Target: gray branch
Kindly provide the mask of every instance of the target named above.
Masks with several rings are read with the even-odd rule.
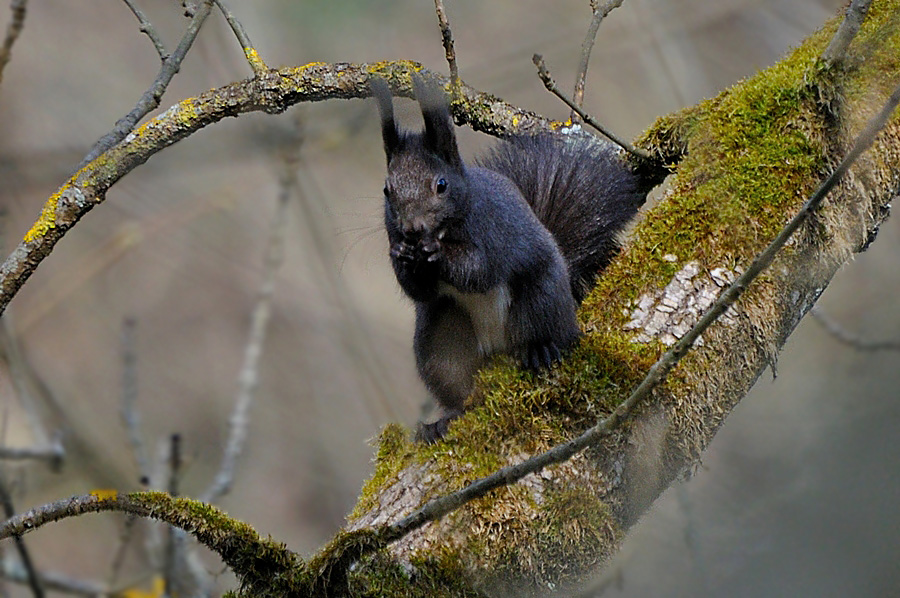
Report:
[[[842,60],[851,42],[858,32],[867,13],[872,0],[852,0],[843,20],[828,46],[822,55],[822,59],[828,67]]]
[[[10,6],[12,13],[12,18],[7,30],[6,36],[3,44],[0,48],[0,82],[2,82],[3,71],[6,65],[10,61],[12,47],[24,28],[24,23],[26,15],[26,8],[27,0],[12,0]]]
[[[166,61],[169,55],[158,33],[153,25],[147,18],[143,12],[134,2],[134,0],[123,0],[138,20],[140,25],[140,31],[148,36],[154,46],[162,61]]]
[[[611,11],[620,6],[624,0],[608,0],[601,6],[597,0],[591,0],[592,18],[582,46],[573,95],[573,101],[578,107],[582,107],[587,73],[590,59],[598,30],[602,21]],[[573,109],[573,122],[577,114]]]
[[[97,141],[75,170],[80,170],[104,152],[124,139],[144,116],[159,106],[162,97],[171,81],[179,70],[182,62],[193,44],[203,24],[210,12],[213,0],[204,0],[198,7],[187,30],[175,51],[163,61],[160,71],[155,80],[140,98],[136,106],[124,117],[117,122],[112,130]]]

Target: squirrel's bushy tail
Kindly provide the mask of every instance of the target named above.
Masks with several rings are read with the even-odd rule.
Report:
[[[514,181],[543,225],[551,232],[568,264],[574,298],[580,303],[592,286],[599,271],[605,268],[619,247],[619,235],[646,199],[646,190],[609,143],[584,134],[563,135],[542,134],[511,138],[496,146],[478,162],[481,166],[499,172]]]

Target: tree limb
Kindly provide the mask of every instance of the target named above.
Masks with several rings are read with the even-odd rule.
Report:
[[[190,533],[202,544],[217,554],[239,576],[249,583],[272,582],[268,577],[302,566],[299,558],[282,545],[259,536],[249,525],[231,518],[216,508],[194,500],[174,497],[162,492],[138,492],[125,494],[112,491],[97,491],[87,495],[77,496],[47,504],[11,518],[0,525],[0,540],[11,537],[19,537],[48,523],[84,514],[110,511],[126,513],[141,517],[159,520]],[[259,568],[262,562],[265,568]]]
[[[302,102],[370,97],[368,78],[374,74],[388,80],[395,95],[413,97],[409,72],[424,70],[414,62],[402,61],[368,64],[318,63],[266,72],[265,76],[230,84],[182,101],[137,128],[116,145],[83,167],[52,195],[45,204],[41,216],[19,245],[0,267],[0,314],[4,311],[16,292],[67,231],[92,208],[104,200],[106,191],[122,177],[161,150],[226,117],[257,111],[278,113],[295,104]],[[556,129],[563,125],[505,103],[495,97],[461,84],[452,106],[455,117],[476,129],[493,135],[527,134]],[[431,80],[446,85],[447,79],[429,73]]]

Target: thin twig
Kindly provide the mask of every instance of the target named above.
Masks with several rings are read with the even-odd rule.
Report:
[[[442,0],[434,0],[436,13],[438,18],[446,59],[449,65],[451,80],[451,85],[453,88],[457,87],[459,80],[458,65],[457,65],[453,38],[448,19],[445,12]]]
[[[885,106],[857,138],[850,152],[767,247],[754,259],[745,272],[726,289],[695,325],[652,366],[644,379],[626,400],[622,403],[606,418],[578,437],[515,465],[504,467],[458,491],[432,500],[399,521],[385,528],[383,538],[389,542],[399,539],[430,521],[435,521],[462,505],[495,489],[515,482],[550,465],[563,462],[607,435],[662,381],[667,374],[686,354],[698,337],[740,297],[752,281],[771,264],[779,250],[829,193],[856,160],[873,142],[877,134],[886,124],[900,101],[900,85],[893,92]]]
[[[579,107],[583,106],[584,91],[589,62],[599,27],[603,19],[614,9],[620,6],[624,0],[609,0],[601,6],[597,0],[591,0],[592,19],[582,45],[573,96],[573,102]],[[572,120],[576,120],[577,113],[573,109]]]
[[[10,447],[6,446],[0,447],[0,460],[25,460],[48,461],[55,467],[61,462],[65,455],[61,442],[54,442],[46,446],[16,447]]]
[[[12,18],[7,28],[6,36],[2,47],[0,47],[0,82],[2,82],[3,71],[6,65],[10,61],[12,47],[22,31],[24,27],[24,23],[26,15],[26,8],[27,0],[12,0],[10,6],[12,13]]]
[[[26,573],[29,587],[30,587],[34,598],[43,598],[45,594],[38,574],[35,568],[29,552],[23,540],[20,535],[14,535],[14,541],[19,558]],[[11,518],[15,516],[15,509],[13,504],[12,497],[7,485],[4,472],[0,472],[0,501],[7,519]]]
[[[256,76],[263,76],[269,69],[251,42],[248,35],[240,22],[234,15],[224,0],[215,0],[216,4],[219,8],[241,45],[250,66]]]
[[[646,152],[638,148],[633,147],[627,142],[619,138],[600,124],[592,117],[586,113],[570,99],[563,94],[556,84],[547,68],[541,55],[535,54],[532,59],[538,70],[538,74],[548,91],[554,94],[570,107],[574,111],[588,124],[592,126],[618,146],[629,153],[643,160],[650,160],[651,156]]]
[[[139,121],[151,111],[158,107],[161,99],[171,81],[179,70],[182,62],[196,39],[201,27],[211,11],[213,0],[203,0],[199,5],[188,28],[174,52],[164,60],[156,79],[141,97],[135,107],[125,116],[119,120],[111,131],[98,140],[77,167],[76,171],[82,168],[110,148],[122,141],[132,130]]]
[[[148,36],[154,46],[162,61],[165,61],[169,55],[158,33],[153,25],[147,18],[141,9],[135,4],[133,0],[123,0],[138,20],[140,25],[140,31]]]
[[[298,220],[303,227],[302,236],[309,239],[320,264],[321,288],[328,296],[326,300],[333,303],[342,315],[337,324],[337,337],[356,368],[360,370],[360,403],[370,421],[374,422],[398,418],[389,398],[397,394],[385,374],[386,368],[378,359],[379,352],[372,346],[373,335],[366,330],[370,323],[361,316],[359,307],[354,300],[355,295],[333,265],[337,263],[335,241],[330,231],[335,227],[328,219],[326,213],[314,207],[322,202],[323,194],[314,176],[299,164],[293,171],[297,193],[297,204],[303,215]]]
[[[900,351],[900,341],[876,341],[868,340],[847,331],[817,306],[813,306],[809,312],[817,322],[834,338],[838,341],[860,351],[870,352],[885,351]]]
[[[858,32],[865,18],[872,0],[852,0],[841,24],[820,58],[828,67],[843,59],[850,44]]]
[[[271,228],[263,268],[263,278],[251,320],[251,327],[245,349],[243,365],[238,378],[239,389],[229,423],[230,432],[220,468],[209,488],[201,496],[201,500],[210,504],[229,491],[232,485],[236,463],[243,449],[247,434],[249,408],[253,401],[259,380],[259,364],[271,310],[271,300],[274,290],[276,275],[283,262],[283,248],[286,224],[286,209],[293,190],[288,176],[282,176],[277,205]]]
[[[127,318],[123,321],[121,337],[122,375],[121,416],[125,427],[138,470],[139,479],[144,486],[149,482],[151,474],[149,458],[142,438],[140,422],[140,414],[137,408],[138,389],[136,343],[135,337],[136,323],[135,318]]]
[[[107,586],[112,587],[116,584],[125,560],[127,549],[131,541],[138,518],[130,514],[125,517],[122,529],[119,534],[117,546],[110,561],[109,572],[107,576]]]
[[[179,530],[174,527],[168,526],[164,555],[163,568],[164,592],[166,596],[175,596],[180,593],[176,585],[176,573],[180,562],[180,558],[183,554],[183,538],[180,538]],[[180,494],[178,486],[181,473],[181,439],[179,434],[172,434],[170,438],[168,493],[171,497],[176,497]]]
[[[108,587],[96,582],[78,580],[59,573],[44,571],[38,574],[42,586],[47,590],[91,598],[110,595],[110,591]],[[15,583],[24,584],[29,583],[28,572],[18,563],[5,558],[0,569],[0,577]]]

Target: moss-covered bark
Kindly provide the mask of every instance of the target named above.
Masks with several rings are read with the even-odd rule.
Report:
[[[610,412],[640,380],[652,363],[776,234],[844,154],[855,136],[899,80],[900,2],[877,0],[842,66],[826,71],[818,60],[838,23],[833,21],[778,64],[699,105],[659,120],[638,142],[667,163],[679,163],[663,200],[645,216],[622,253],[606,272],[580,312],[586,338],[574,355],[551,373],[533,377],[504,362],[482,373],[474,408],[452,427],[446,441],[427,447],[409,445],[403,432],[391,426],[383,434],[375,472],[351,517],[350,528],[393,521],[434,496],[458,488],[496,469],[571,438]],[[458,595],[487,588],[514,587],[518,596],[573,582],[592,572],[615,549],[628,526],[675,476],[692,465],[735,403],[747,392],[840,265],[872,240],[900,181],[898,123],[893,121],[773,266],[689,355],[647,405],[601,447],[477,501],[391,545],[389,555],[357,570],[359,588],[380,575],[385,562],[405,564],[410,589],[447,566],[447,574],[469,580]]]

